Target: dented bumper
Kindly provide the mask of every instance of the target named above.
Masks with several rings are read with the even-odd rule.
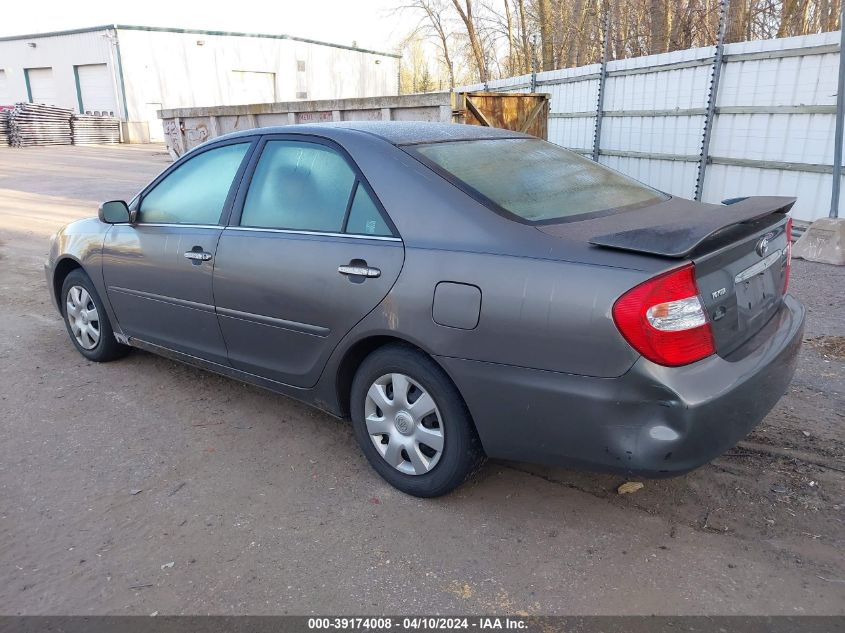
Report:
[[[804,326],[804,307],[789,295],[780,309],[761,331],[726,358],[714,356],[684,367],[667,368],[640,358],[626,374],[618,378],[596,378],[443,357],[438,359],[455,381],[465,399],[476,424],[484,448],[490,457],[573,467],[624,472],[657,477],[683,473],[700,466],[734,446],[756,426],[784,394],[794,374]]]

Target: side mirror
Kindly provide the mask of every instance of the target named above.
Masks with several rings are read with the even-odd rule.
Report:
[[[102,222],[110,224],[125,223],[130,221],[130,212],[127,203],[122,200],[115,200],[102,203],[98,210],[98,214],[99,218]]]

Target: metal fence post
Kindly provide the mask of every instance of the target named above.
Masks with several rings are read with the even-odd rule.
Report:
[[[695,201],[700,201],[703,195],[704,181],[709,155],[709,149],[714,119],[723,60],[723,52],[727,18],[730,0],[722,0],[720,9],[718,34],[711,78],[711,82],[705,117],[701,151],[699,161],[694,197]]]
[[[607,74],[607,66],[609,54],[610,28],[610,11],[605,7],[603,40],[603,47],[599,77],[595,128],[592,155],[593,161],[598,161],[600,152],[601,135],[601,131],[604,109],[603,107]]]
[[[843,141],[843,135],[845,135],[845,3],[842,3],[840,18],[840,44],[837,101],[833,161],[831,205],[829,213],[829,218],[837,218],[838,216],[842,177]]]

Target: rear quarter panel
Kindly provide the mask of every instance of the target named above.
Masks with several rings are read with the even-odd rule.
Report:
[[[614,300],[627,289],[643,280],[644,272],[569,262],[481,253],[406,248],[405,266],[397,282],[379,306],[349,334],[347,344],[371,335],[387,334],[408,340],[433,355],[468,359],[597,377],[615,377],[623,375],[639,356],[621,336],[612,321],[611,310]],[[432,302],[437,284],[446,281],[472,285],[481,289],[481,304],[478,322],[474,329],[462,329],[437,324],[432,317]]]

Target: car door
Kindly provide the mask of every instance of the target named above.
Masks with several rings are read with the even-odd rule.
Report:
[[[187,156],[153,182],[132,204],[134,222],[114,225],[106,236],[103,254],[103,273],[109,299],[121,328],[126,335],[215,362],[227,363],[225,348],[214,310],[212,274],[217,243],[254,139],[248,138],[221,143]]]
[[[404,246],[363,174],[340,147],[328,141],[303,135],[265,137],[251,162],[255,165],[240,190],[230,224],[223,230],[216,255],[214,289],[218,317],[232,367],[301,388],[315,385],[330,353],[346,333],[384,298],[399,274],[404,260]]]

